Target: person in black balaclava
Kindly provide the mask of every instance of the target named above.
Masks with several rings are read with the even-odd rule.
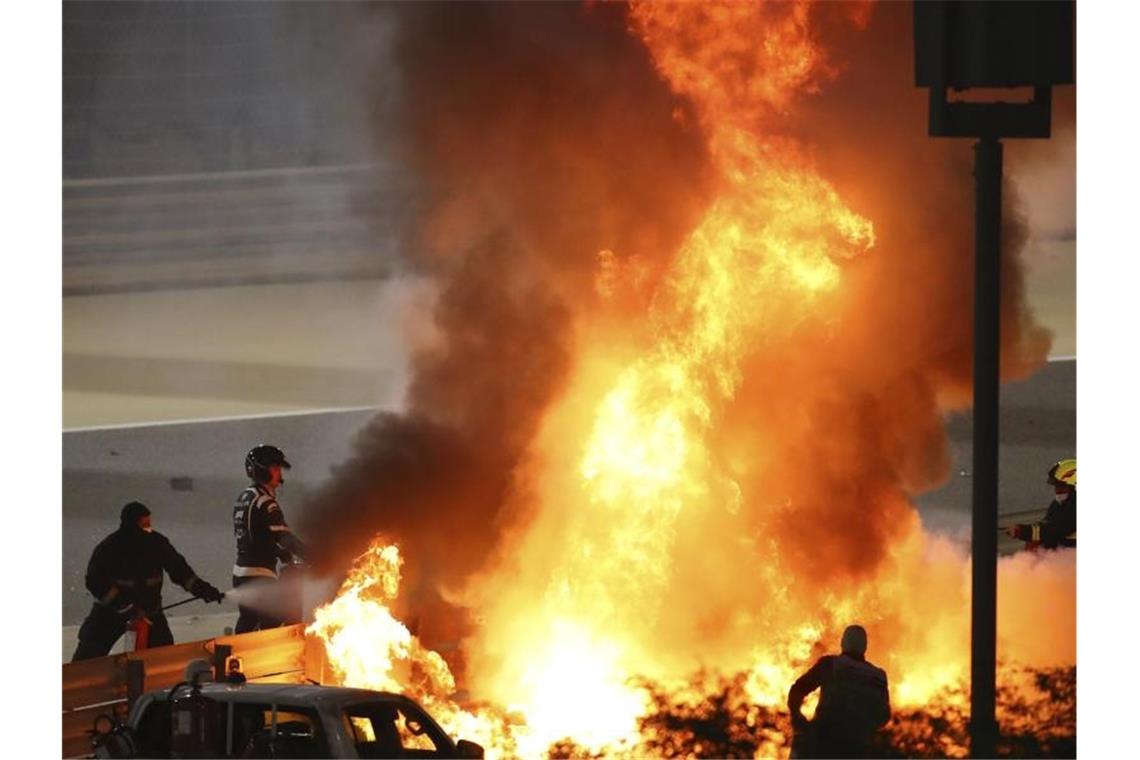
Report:
[[[86,587],[97,600],[79,630],[79,641],[72,662],[106,655],[125,630],[128,622],[138,617],[145,617],[150,621],[149,646],[163,646],[175,643],[167,621],[161,610],[163,572],[190,593],[208,602],[221,602],[224,595],[215,587],[199,578],[166,537],[152,530],[150,509],[138,502],[130,502],[121,509],[119,529],[102,540],[93,551],[86,573]]]

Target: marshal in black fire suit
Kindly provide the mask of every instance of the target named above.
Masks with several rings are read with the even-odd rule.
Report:
[[[1042,521],[1037,523],[1017,524],[1007,529],[1007,534],[1014,538],[1025,541],[1029,548],[1057,549],[1063,547],[1076,548],[1077,518],[1076,459],[1063,459],[1053,464],[1047,473],[1047,482],[1054,487],[1054,496]]]
[[[123,506],[120,516],[120,527],[96,546],[89,561],[84,584],[97,600],[78,632],[79,643],[71,661],[104,656],[124,632],[128,621],[141,614],[150,620],[149,646],[163,646],[175,643],[165,615],[161,612],[163,573],[167,573],[173,582],[205,601],[222,602],[223,595],[217,588],[197,577],[185,559],[163,534],[151,531],[149,509],[137,501]]]
[[[875,731],[890,719],[889,691],[886,673],[865,660],[866,634],[861,626],[849,626],[843,636],[842,654],[823,656],[791,686],[788,697],[788,705],[796,732],[792,756],[800,758],[858,758],[867,756]],[[803,699],[817,688],[821,691],[814,719],[809,722],[801,713]]]
[[[1063,547],[1075,547],[1077,522],[1076,512],[1077,496],[1074,488],[1067,498],[1062,499],[1060,494],[1050,504],[1042,521],[1038,523],[1020,524],[1014,526],[1010,533],[1015,538],[1025,541],[1031,545],[1039,545],[1046,549],[1055,549]]]
[[[233,528],[236,541],[237,555],[233,572],[234,588],[257,585],[265,590],[252,605],[239,602],[239,616],[234,633],[244,633],[300,621],[300,616],[291,610],[296,606],[287,599],[290,590],[278,581],[278,561],[288,564],[301,561],[304,555],[304,545],[293,535],[276,498],[276,489],[283,483],[282,470],[291,467],[281,450],[274,446],[260,444],[247,454],[245,466],[252,483],[240,493],[233,507]]]

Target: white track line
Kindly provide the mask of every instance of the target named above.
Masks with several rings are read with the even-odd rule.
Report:
[[[169,425],[204,424],[221,422],[290,417],[311,415],[368,411],[382,411],[380,406],[357,406],[355,407],[339,407],[261,414],[256,414],[203,418],[153,421],[113,425],[65,428],[62,433],[75,433],[153,427]],[[1076,356],[1057,356],[1046,359],[1050,363],[1076,360]]]
[[[302,410],[263,414],[256,414],[203,418],[151,421],[146,422],[99,426],[64,428],[63,433],[76,433],[165,426],[193,424],[204,424],[220,422],[278,418],[312,415],[369,411],[382,411],[380,406],[357,406]]]
[[[360,163],[328,166],[292,167],[160,175],[147,175],[116,177],[73,179],[63,180],[63,189],[112,186],[149,185],[166,183],[214,180],[234,180],[297,176],[315,176],[332,174],[382,170],[389,167],[381,164]]]

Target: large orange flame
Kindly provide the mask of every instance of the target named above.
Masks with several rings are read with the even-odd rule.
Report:
[[[377,536],[365,553],[356,558],[347,578],[333,601],[316,609],[313,622],[306,628],[306,634],[318,639],[323,645],[335,682],[345,686],[406,694],[418,700],[449,733],[482,743],[493,750],[492,757],[503,751],[516,751],[516,744],[505,730],[503,716],[498,713],[481,716],[460,707],[451,697],[456,689],[455,680],[447,663],[439,653],[427,648],[392,613],[390,606],[399,594],[401,559],[397,546]],[[417,738],[410,735],[402,737],[407,742],[415,742]]]
[[[408,692],[424,701],[450,731],[483,742],[492,754],[535,756],[563,738],[592,751],[636,753],[651,697],[639,678],[662,682],[679,701],[703,697],[690,681],[695,670],[746,674],[746,696],[755,705],[779,707],[798,672],[836,644],[842,626],[858,620],[871,630],[871,658],[889,671],[893,705],[902,708],[938,703],[961,707],[968,670],[968,558],[950,542],[926,534],[897,477],[870,478],[856,498],[864,510],[882,516],[879,540],[886,548],[866,570],[838,572],[825,584],[785,529],[788,522],[818,518],[785,490],[766,492],[757,473],[779,473],[805,417],[829,401],[823,388],[783,388],[769,399],[786,423],[779,428],[755,430],[732,419],[734,404],[756,356],[812,336],[814,350],[827,347],[843,308],[845,267],[875,253],[876,231],[814,167],[808,148],[780,130],[796,100],[838,74],[812,35],[813,5],[806,3],[633,3],[630,28],[644,41],[663,79],[691,104],[719,176],[718,195],[676,253],[643,323],[617,325],[606,315],[580,322],[575,373],[558,403],[549,409],[518,488],[529,521],[510,540],[501,560],[473,581],[464,598],[478,612],[482,625],[466,646],[468,691],[498,709],[464,709],[451,700],[455,680],[440,656],[426,649],[388,612],[400,566],[396,548],[378,543],[362,558],[333,603],[318,610],[310,632],[323,640],[342,683]],[[1071,556],[1002,562],[1001,654],[1006,662],[1055,665],[1073,662],[1071,625],[1043,626],[1048,614],[1030,600],[1073,597]],[[598,283],[601,296],[618,299],[626,271],[614,263],[622,252],[602,251]],[[820,562],[842,561],[862,549],[839,536],[819,547]],[[787,475],[811,493],[810,469]],[[866,7],[846,8],[855,25],[866,21]]]

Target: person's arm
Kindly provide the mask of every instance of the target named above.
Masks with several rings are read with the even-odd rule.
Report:
[[[166,537],[159,534],[152,534],[162,542],[162,553],[163,567],[173,582],[179,585],[192,594],[208,602],[214,601],[220,602],[222,598],[221,592],[215,587],[199,578],[194,572],[184,557],[177,551]]]
[[[891,713],[889,691],[889,686],[886,673],[880,669],[882,677],[882,698],[878,705],[879,710],[875,717],[875,723],[876,727],[880,727],[886,724],[890,719]]]
[[[1036,544],[1045,542],[1045,527],[1055,516],[1057,503],[1052,501],[1042,521],[1033,523],[1022,523],[1016,524],[1008,531],[1012,538]]]
[[[285,520],[284,513],[275,499],[268,502],[266,506],[266,518],[267,526],[273,535],[278,558],[284,562],[289,562],[303,559],[305,555],[305,549],[303,543],[295,536]]]
[[[85,577],[85,585],[95,598],[98,604],[102,606],[108,606],[118,601],[121,591],[114,583],[112,577],[112,572],[109,561],[113,553],[109,550],[105,541],[97,545],[90,558]]]
[[[1051,508],[1040,528],[1040,539],[1043,546],[1050,549],[1057,548],[1065,538],[1076,532],[1076,509],[1054,504],[1060,508],[1055,510]]]
[[[807,719],[803,715],[801,711],[802,703],[808,694],[822,686],[830,672],[832,665],[832,656],[824,656],[794,682],[789,691],[787,703],[794,725],[805,723]]]

